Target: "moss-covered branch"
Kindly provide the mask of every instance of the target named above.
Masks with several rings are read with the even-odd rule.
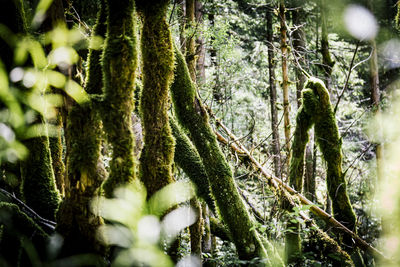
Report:
[[[209,207],[214,213],[216,212],[214,199],[211,195],[209,182],[207,174],[204,166],[198,153],[196,149],[191,142],[184,132],[174,119],[170,115],[169,120],[172,130],[172,132],[176,142],[174,160],[179,167],[186,173],[191,180],[197,187],[197,194],[206,202]]]
[[[171,33],[166,18],[166,14],[169,2],[165,0],[161,1],[137,1],[138,10],[143,18],[143,25],[141,35],[141,44],[143,64],[143,88],[140,102],[140,106],[142,121],[144,128],[144,145],[141,156],[140,163],[140,178],[146,186],[148,197],[168,184],[173,181],[172,172],[172,167],[174,152],[174,141],[168,120],[169,96],[169,88],[173,78],[174,58]]]
[[[176,65],[175,80],[171,87],[172,94],[175,110],[180,123],[189,130],[193,141],[202,159],[204,166],[207,166],[206,171],[210,182],[212,193],[215,199],[223,220],[226,223],[233,238],[240,258],[247,260],[257,257],[265,258],[266,252],[255,230],[254,225],[236,188],[230,167],[217,143],[216,137],[208,122],[208,116],[206,111],[196,96],[195,88],[191,80],[184,58],[178,49],[175,49],[176,61]]]
[[[104,189],[106,197],[111,197],[115,188],[119,186],[132,181],[135,179],[134,140],[132,129],[131,114],[134,108],[134,96],[135,74],[137,64],[136,33],[136,20],[133,0],[127,0],[117,1],[107,0],[107,34],[102,61],[104,89],[103,117],[104,127],[107,134],[108,140],[113,149],[112,156],[110,163],[110,174],[104,185]]]

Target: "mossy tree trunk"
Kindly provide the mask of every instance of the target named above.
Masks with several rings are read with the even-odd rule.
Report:
[[[281,174],[281,168],[280,141],[278,126],[277,98],[276,86],[275,71],[274,47],[273,44],[273,32],[272,11],[268,9],[266,15],[267,34],[268,60],[269,82],[270,103],[271,107],[271,117],[272,139],[272,149],[274,156],[274,170],[275,174],[278,178],[282,178]]]
[[[301,25],[305,19],[305,12],[303,6],[303,1],[295,0],[292,15],[293,24],[297,26],[297,30],[293,32],[293,41],[294,55],[297,59],[298,63],[304,66],[305,64],[305,57],[307,50],[305,39],[305,33]],[[312,138],[313,134],[311,132],[310,136],[311,142],[307,143],[305,157],[304,181],[304,185],[303,189],[306,195],[310,200],[314,201],[315,195],[315,177],[313,174],[313,152],[314,139]],[[304,87],[306,81],[306,77],[300,69],[301,68],[296,68],[296,96],[297,100],[298,108],[300,108],[301,102],[301,93]]]
[[[338,128],[330,101],[329,93],[322,81],[314,78],[310,78],[302,92],[302,105],[299,110],[296,121],[297,122],[292,150],[292,157],[290,167],[290,171],[289,182],[296,191],[300,191],[302,186],[304,167],[304,152],[309,138],[308,131],[314,123],[315,131],[317,141],[327,165],[327,186],[329,195],[332,200],[332,206],[335,219],[342,223],[351,230],[355,231],[356,218],[349,199],[346,188],[346,184],[342,170],[341,140],[339,134]],[[289,262],[294,252],[300,251],[299,240],[299,236],[296,232],[290,232],[286,235],[287,243],[287,247],[286,251]],[[343,239],[346,251],[353,252],[354,245],[346,235]],[[296,230],[299,229],[297,222],[288,224]]]
[[[136,32],[136,22],[134,0],[113,1],[106,0],[107,12],[107,32],[104,49],[102,62],[104,87],[104,100],[102,105],[103,111],[102,117],[107,138],[112,147],[112,157],[110,163],[110,173],[103,186],[106,197],[112,197],[114,189],[127,183],[132,182],[135,178],[135,166],[134,151],[135,141],[132,130],[132,124],[131,115],[134,108],[134,97],[135,75],[137,65]],[[149,114],[154,114],[151,110]]]
[[[143,65],[143,88],[140,103],[140,107],[144,133],[144,145],[141,156],[140,163],[140,178],[146,186],[148,197],[152,196],[156,192],[173,181],[172,170],[172,166],[174,154],[174,141],[168,119],[169,97],[169,91],[170,85],[173,79],[174,57],[171,33],[166,18],[166,14],[169,1],[146,1],[137,1],[138,10],[143,18],[143,24],[141,36],[141,46]]]
[[[254,227],[254,225],[237,190],[230,167],[218,145],[216,137],[208,122],[208,116],[206,111],[196,96],[195,88],[191,80],[184,58],[178,49],[175,49],[176,59],[177,64],[175,74],[175,80],[171,87],[172,94],[175,110],[179,120],[182,125],[189,130],[193,141],[202,159],[204,165],[207,166],[206,171],[210,181],[211,189],[222,217],[232,235],[240,258],[244,260],[249,260],[256,257],[265,258],[266,252],[260,239]]]
[[[342,141],[340,137],[337,124],[330,101],[329,93],[322,81],[314,78],[307,82],[306,87],[312,90],[316,97],[310,100],[307,104],[313,111],[313,120],[315,123],[315,131],[316,139],[327,165],[327,187],[329,195],[332,201],[332,209],[334,218],[356,233],[356,217],[350,202],[346,187],[346,183],[342,169],[342,156],[341,149]],[[352,252],[354,245],[350,237],[344,237],[343,242],[347,248],[346,251]]]
[[[25,139],[23,143],[29,151],[28,157],[21,162],[21,188],[22,196],[26,203],[40,215],[46,218],[54,221],[60,200],[59,192],[57,191],[53,169],[49,144],[49,139],[47,135],[26,139]],[[23,3],[24,2],[16,0],[14,1],[9,1],[14,3],[17,12],[12,15],[15,16],[15,21],[10,20],[17,24],[9,28],[14,29],[25,35],[28,31],[26,25]],[[45,122],[43,118],[40,114],[36,114],[37,118],[34,122],[45,125]],[[13,66],[11,64],[7,66]]]
[[[195,16],[195,4],[196,0],[186,0],[186,13],[185,11],[186,21],[185,25],[186,33],[186,38],[185,42],[186,46],[186,60],[190,75],[193,82],[196,83],[196,51],[195,32],[196,28],[195,23],[196,25]]]
[[[60,200],[60,196],[57,190],[51,162],[51,156],[49,146],[49,140],[47,136],[38,136],[40,137],[31,138],[23,142],[29,151],[29,155],[21,164],[21,176],[22,180],[21,187],[23,198],[28,206],[29,206],[36,212],[43,217],[50,220],[55,220],[56,212],[58,208]]]
[[[62,196],[64,195],[64,185],[65,167],[62,156],[63,152],[62,136],[63,132],[63,117],[67,117],[63,113],[64,107],[59,107],[55,109],[56,113],[55,117],[46,122],[53,126],[55,130],[55,135],[49,137],[49,144],[51,155],[52,162],[52,166],[56,183],[57,188]],[[64,14],[64,9],[62,0],[54,0],[51,4],[46,13],[46,18],[41,25],[39,30],[44,33],[48,32],[58,26],[64,25],[66,22]],[[56,88],[51,88],[52,93],[59,94],[63,95],[65,93],[61,90]],[[47,52],[50,52],[50,44],[46,48]]]
[[[292,156],[289,171],[289,185],[293,187],[297,192],[301,192],[303,184],[304,165],[305,149],[309,139],[308,131],[313,125],[312,115],[305,105],[302,105],[297,114],[296,121],[296,125],[292,147]],[[287,224],[287,231],[285,237],[285,250],[286,260],[288,264],[294,263],[300,259],[301,253],[300,224],[291,220]],[[311,90],[304,90],[302,96],[307,103],[308,99],[314,96]]]
[[[192,182],[196,185],[197,191],[197,195],[203,199],[214,213],[216,212],[215,203],[210,191],[210,186],[208,177],[206,171],[199,154],[194,146],[183,130],[177,123],[174,118],[170,117],[169,120],[174,138],[176,143],[175,148],[174,160],[177,165],[184,171]]]
[[[196,53],[198,56],[196,59],[196,68],[197,72],[196,79],[197,83],[199,86],[205,83],[206,82],[205,69],[205,64],[206,53],[205,40],[203,36],[203,32],[199,32],[196,39]],[[200,0],[195,0],[195,13],[196,23],[201,24],[203,24],[203,14],[204,14],[202,1]],[[199,28],[201,27],[196,27]]]
[[[91,212],[91,201],[99,189],[106,176],[106,174],[101,157],[101,145],[103,133],[101,120],[96,103],[98,95],[102,94],[102,73],[100,61],[101,50],[97,50],[89,49],[88,64],[85,89],[93,101],[79,105],[75,103],[70,110],[66,127],[66,131],[67,137],[70,142],[67,155],[67,165],[66,188],[65,197],[60,207],[57,218],[57,231],[64,236],[63,255],[71,255],[79,253],[96,253],[105,256],[106,248],[98,239],[96,233],[98,227],[102,224],[102,220]],[[106,32],[106,15],[104,1],[102,1],[98,15],[96,26],[94,27],[93,36],[99,36],[104,37]]]
[[[322,59],[323,63],[322,68],[323,69],[326,82],[326,86],[329,92],[331,89],[331,77],[333,66],[335,65],[335,61],[332,59],[329,48],[328,32],[327,27],[327,9],[326,0],[321,0],[320,4],[321,16],[321,51]]]
[[[196,28],[195,12],[196,0],[186,0],[186,21],[185,25],[186,31],[186,63],[188,67],[191,79],[195,85],[197,80],[196,69],[197,61],[195,35]],[[198,215],[197,221],[189,227],[190,234],[191,252],[193,254],[197,254],[200,258],[202,254],[201,246],[202,240],[203,217],[202,219],[201,205],[197,199],[191,199],[190,202],[191,207],[193,208]]]

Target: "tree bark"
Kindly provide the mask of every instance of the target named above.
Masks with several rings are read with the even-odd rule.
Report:
[[[131,182],[136,179],[135,172],[135,166],[134,151],[135,141],[132,130],[131,114],[134,109],[134,96],[135,74],[137,63],[136,38],[136,33],[135,5],[133,0],[129,0],[117,1],[107,0],[108,13],[107,22],[107,37],[105,41],[102,64],[104,79],[104,96],[102,117],[108,141],[112,146],[112,157],[110,163],[110,173],[103,186],[106,197],[112,197],[114,189],[118,187]]]
[[[75,103],[71,106],[66,127],[66,137],[69,141],[68,152],[66,157],[67,165],[66,186],[65,197],[60,206],[57,216],[57,231],[64,237],[64,242],[62,254],[68,256],[80,253],[94,253],[104,256],[106,253],[106,247],[97,238],[97,228],[104,223],[101,218],[93,214],[90,207],[92,199],[97,193],[102,183],[106,177],[106,173],[101,155],[101,146],[103,134],[100,114],[98,110],[97,97],[102,94],[103,76],[100,62],[102,50],[96,50],[90,49],[87,60],[88,64],[86,80],[84,89],[90,97],[91,101],[82,105]],[[93,36],[100,36],[104,38],[106,33],[106,13],[104,1],[101,1],[96,24],[93,31]]]
[[[291,156],[290,139],[291,138],[290,121],[289,112],[290,114],[289,90],[288,69],[287,62],[289,54],[288,52],[287,37],[286,18],[286,14],[285,16],[286,10],[284,0],[280,0],[279,7],[280,28],[281,48],[282,58],[281,56],[282,64],[282,82],[284,117],[284,127],[285,141],[286,161],[287,171],[289,166]]]
[[[275,75],[275,65],[273,39],[273,30],[272,15],[272,11],[268,9],[266,14],[267,30],[267,36],[268,58],[269,84],[271,115],[272,143],[272,151],[274,155],[274,169],[276,177],[282,178],[281,173],[282,164],[281,166],[280,141],[278,125],[277,102],[276,82]]]
[[[173,139],[168,117],[169,99],[169,88],[173,79],[174,61],[174,56],[171,33],[166,18],[167,10],[169,1],[146,1],[137,1],[137,6],[140,13],[143,17],[143,24],[141,38],[141,46],[143,62],[143,87],[140,107],[144,133],[144,145],[141,156],[140,163],[140,178],[145,185],[148,193],[147,198],[151,197],[154,193],[173,181],[172,166],[174,155],[174,149],[175,143]]]

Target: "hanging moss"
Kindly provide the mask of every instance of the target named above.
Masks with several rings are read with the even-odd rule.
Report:
[[[141,96],[140,105],[141,116],[144,130],[144,145],[141,156],[140,163],[140,178],[146,186],[149,197],[157,191],[168,184],[173,181],[172,174],[172,167],[174,152],[174,141],[168,120],[169,96],[169,88],[173,79],[174,59],[171,34],[166,18],[166,14],[169,1],[138,1],[137,6],[143,18],[143,25],[141,35],[141,45],[143,65],[143,88]]]
[[[175,110],[180,123],[189,130],[193,141],[202,159],[204,166],[207,166],[206,171],[210,182],[212,193],[215,199],[223,220],[229,228],[240,258],[244,260],[248,260],[258,257],[265,258],[266,252],[255,230],[254,225],[240,197],[233,179],[232,172],[223,154],[218,145],[216,137],[211,128],[208,122],[208,116],[204,108],[196,97],[196,92],[189,75],[188,69],[182,55],[178,49],[175,49],[176,61],[175,80],[171,87],[172,94]]]
[[[104,90],[104,99],[102,116],[106,133],[113,150],[110,165],[110,174],[103,186],[106,197],[111,197],[115,188],[126,183],[132,182],[135,178],[134,141],[132,130],[131,114],[134,108],[134,96],[135,74],[137,63],[136,36],[136,23],[134,5],[134,0],[129,0],[117,1],[107,0],[107,33],[102,62]]]
[[[102,220],[91,212],[90,203],[106,176],[106,172],[104,168],[101,156],[102,128],[100,117],[96,108],[98,104],[95,101],[80,105],[75,104],[70,111],[66,128],[67,139],[71,141],[68,146],[67,163],[67,188],[65,198],[60,207],[57,220],[57,231],[63,235],[64,239],[63,255],[71,255],[79,253],[97,253],[101,255],[105,254],[106,250],[103,244],[99,242],[96,235],[97,229],[102,223]],[[97,66],[100,60],[101,51],[90,50],[88,58],[87,80],[86,81],[85,89],[92,98],[101,93],[102,87],[102,72],[100,66]],[[103,4],[98,14],[98,19],[93,34],[96,35],[104,36],[105,32],[104,28],[105,18]]]
[[[186,173],[192,182],[196,185],[197,189],[197,193],[207,204],[211,210],[215,213],[215,203],[213,198],[211,195],[209,182],[205,168],[198,153],[196,149],[191,142],[184,132],[171,115],[169,120],[176,143],[175,148],[174,160],[179,167]]]
[[[296,125],[292,147],[292,155],[289,170],[289,183],[296,191],[300,192],[302,191],[304,167],[304,152],[309,139],[308,131],[313,126],[312,113],[313,109],[312,107],[315,103],[311,100],[316,98],[311,90],[304,90],[302,93],[302,99],[304,99],[297,114],[296,121]],[[285,254],[287,263],[295,263],[300,258],[301,254],[300,226],[298,222],[288,221],[287,226],[288,230],[285,236]],[[306,104],[310,105],[307,108]]]

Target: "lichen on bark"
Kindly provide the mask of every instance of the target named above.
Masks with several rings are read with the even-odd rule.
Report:
[[[169,1],[137,1],[137,7],[143,23],[141,34],[141,46],[143,66],[143,87],[140,102],[140,109],[144,133],[144,145],[140,160],[140,179],[145,184],[147,191],[149,197],[159,190],[173,181],[172,170],[175,143],[172,134],[168,119],[168,109],[170,104],[169,97],[169,88],[173,79],[174,61],[174,57],[171,33],[166,18]]]
[[[102,61],[104,92],[104,97],[102,105],[102,115],[104,126],[108,141],[112,146],[112,158],[110,162],[110,173],[103,186],[106,197],[112,197],[113,191],[117,187],[133,181],[135,177],[134,143],[134,138],[132,130],[131,114],[134,109],[134,99],[135,73],[137,64],[136,33],[136,23],[134,0],[113,1],[106,0],[107,12],[107,35],[105,43]]]
[[[207,112],[196,96],[195,88],[190,78],[189,72],[184,57],[176,47],[175,51],[176,61],[175,80],[171,87],[172,96],[175,110],[179,121],[183,126],[189,130],[193,141],[202,159],[204,166],[207,166],[206,171],[210,182],[212,193],[214,196],[220,213],[223,220],[226,224],[232,236],[240,258],[244,260],[249,260],[256,257],[265,258],[267,254],[259,237],[256,231],[253,223],[237,190],[236,185],[233,179],[232,172],[221,150],[218,145],[216,137],[209,124]]]

